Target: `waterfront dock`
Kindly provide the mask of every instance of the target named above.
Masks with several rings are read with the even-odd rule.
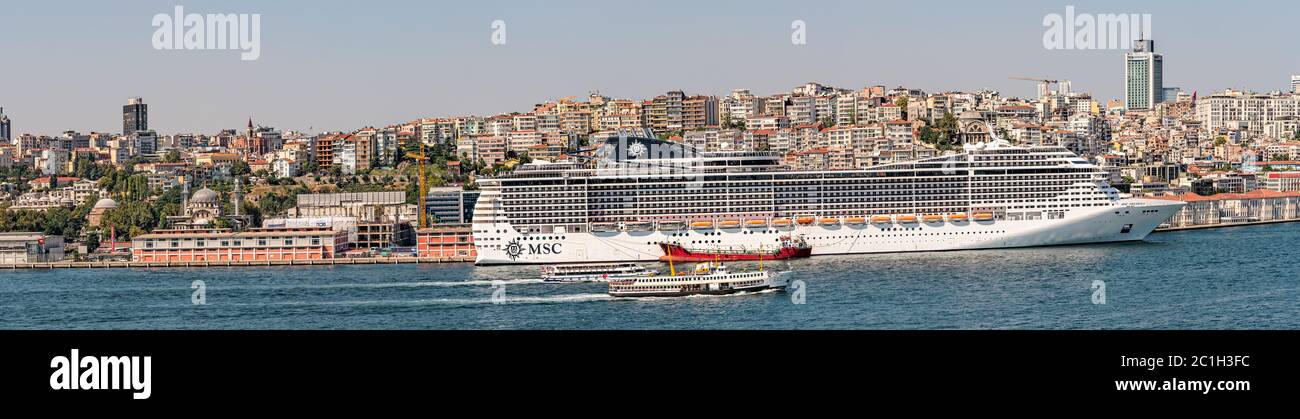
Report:
[[[1157,232],[1192,230],[1220,228],[1252,226],[1283,223],[1300,222],[1300,219],[1282,219],[1278,220],[1253,221],[1245,222],[1230,222],[1213,224],[1193,225],[1162,227],[1153,230]]]
[[[18,263],[0,264],[0,269],[6,270],[21,269],[97,268],[164,268],[193,267],[232,267],[255,266],[319,266],[342,265],[407,264],[473,263],[474,259],[469,257],[436,258],[422,257],[371,257],[369,258],[341,258],[310,260],[268,260],[246,261],[179,261],[159,262],[109,261],[87,262],[66,261],[35,263]]]
[[[1259,189],[1245,193],[1223,193],[1210,196],[1204,196],[1193,193],[1150,197],[1148,198],[1187,202],[1186,206],[1171,217],[1165,225],[1156,229],[1157,232],[1257,225],[1281,223],[1300,221],[1300,192],[1291,191],[1283,192]]]

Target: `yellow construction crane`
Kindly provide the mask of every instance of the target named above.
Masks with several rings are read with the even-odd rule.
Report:
[[[407,152],[405,156],[418,162],[419,175],[418,180],[418,215],[417,228],[427,228],[427,214],[425,209],[427,190],[427,172],[425,166],[425,162],[429,160],[425,152],[425,145],[421,141],[420,148],[420,153],[415,153]]]

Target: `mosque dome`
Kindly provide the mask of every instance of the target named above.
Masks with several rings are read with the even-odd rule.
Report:
[[[194,203],[216,203],[219,198],[218,193],[208,188],[202,188],[193,194],[190,201]]]

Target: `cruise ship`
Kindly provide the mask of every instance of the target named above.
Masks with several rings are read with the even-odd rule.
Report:
[[[780,247],[781,237],[798,237],[810,244],[814,255],[964,250],[1132,241],[1141,240],[1181,208],[1185,203],[1125,197],[1107,183],[1107,173],[1065,148],[1054,146],[1017,146],[994,136],[988,141],[964,145],[959,153],[885,164],[853,170],[809,171],[791,170],[776,153],[747,151],[712,152],[646,135],[621,135],[604,140],[587,156],[570,162],[534,162],[520,166],[510,174],[478,180],[482,191],[474,209],[472,227],[478,264],[541,264],[587,262],[656,261],[663,255],[659,243],[673,243],[695,248],[743,246],[747,248]]]

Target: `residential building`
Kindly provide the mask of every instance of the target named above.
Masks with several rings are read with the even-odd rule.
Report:
[[[718,125],[718,99],[714,96],[693,96],[682,101],[683,125],[683,129],[688,130],[701,129],[706,127]]]
[[[341,134],[327,134],[318,137],[316,141],[315,156],[316,164],[319,171],[327,171],[333,168],[335,163],[335,155],[336,149],[351,135]]]
[[[1300,191],[1300,172],[1289,171],[1287,172],[1269,172],[1262,174],[1262,187],[1269,190],[1281,192],[1289,192]]]
[[[152,157],[158,155],[158,142],[159,138],[156,132],[152,130],[137,130],[127,135],[129,139],[131,157]]]
[[[1295,118],[1300,117],[1300,95],[1284,94],[1261,94],[1230,89],[1197,99],[1195,116],[1203,125],[1205,130],[1211,133],[1216,133],[1227,130],[1243,130],[1247,135],[1258,136],[1265,135],[1267,127],[1274,124],[1279,128],[1284,126],[1289,122],[1293,127]]]
[[[289,158],[275,158],[271,164],[271,171],[276,177],[285,178],[290,178],[296,176],[300,170],[300,166],[297,160]]]

